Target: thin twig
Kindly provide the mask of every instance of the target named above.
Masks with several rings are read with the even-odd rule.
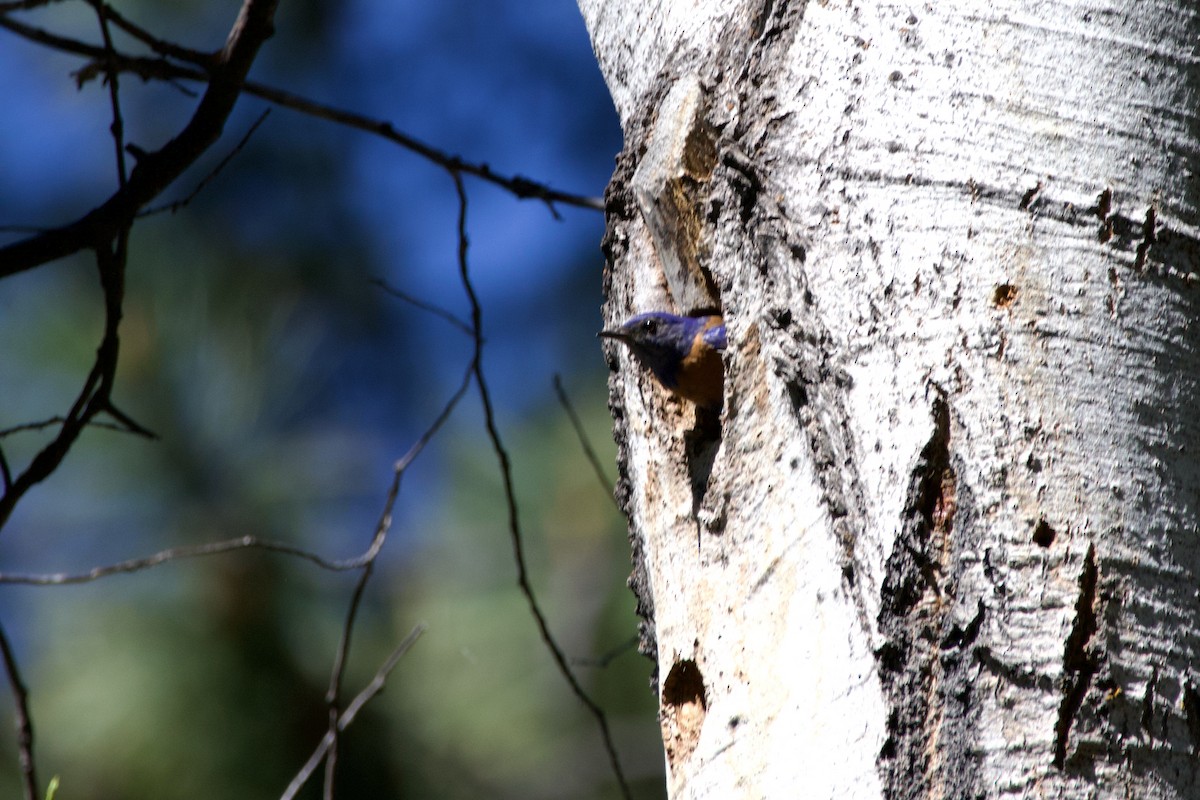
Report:
[[[632,796],[621,767],[604,712],[586,692],[572,671],[562,650],[555,639],[533,590],[524,553],[524,545],[509,455],[502,442],[482,366],[482,350],[483,342],[480,304],[469,275],[467,254],[469,245],[466,226],[467,198],[462,178],[458,172],[452,172],[459,203],[458,226],[458,255],[460,279],[470,304],[472,325],[475,341],[473,364],[475,380],[483,408],[485,424],[488,436],[499,463],[508,512],[508,525],[517,571],[518,584],[538,628],[542,639],[571,690],[596,720],[610,763],[623,797],[629,800]]]
[[[48,419],[34,422],[24,423],[4,429],[0,429],[0,439],[17,433],[41,430],[56,425],[60,425],[66,421],[65,417],[57,415]],[[124,433],[140,433],[140,431],[131,430],[125,426],[93,419],[87,424],[91,427],[104,429]],[[158,435],[151,434],[154,439]]]
[[[407,469],[442,426],[470,387],[472,372],[469,365],[459,386],[430,426],[410,449],[396,464],[393,471],[393,478],[376,531],[362,567],[363,571],[356,585],[337,650],[326,699],[329,708],[330,726],[325,737],[327,757],[323,791],[327,800],[332,800],[340,731],[339,714],[340,693],[348,658],[352,633],[365,588],[373,572],[374,562],[390,529],[395,504],[398,497],[401,480]]]
[[[159,438],[157,434],[132,419],[129,415],[117,408],[109,396],[103,411],[118,422],[121,426],[106,426],[122,432],[129,433],[149,439],[155,440]]]
[[[116,370],[119,348],[118,332],[124,295],[124,277],[129,227],[123,227],[115,242],[95,247],[97,266],[104,298],[105,314],[104,329],[93,366],[71,409],[66,416],[57,435],[38,452],[25,469],[10,482],[6,482],[4,493],[0,497],[0,530],[4,527],[16,504],[27,491],[53,473],[65,457],[82,431],[96,415],[106,408]]]
[[[88,583],[116,574],[135,573],[172,561],[216,555],[244,549],[257,549],[303,559],[329,571],[349,571],[362,568],[374,559],[382,547],[390,527],[402,476],[448,419],[469,388],[473,375],[473,367],[468,365],[460,384],[426,431],[395,464],[393,478],[370,545],[361,555],[341,560],[328,559],[303,548],[250,535],[217,542],[168,548],[151,555],[93,568],[83,572],[30,574],[0,572],[0,584],[51,586]]]
[[[572,658],[571,663],[577,666],[597,668],[607,668],[612,661],[628,652],[635,650],[639,642],[640,636],[635,635],[624,642],[595,658]]]
[[[82,572],[40,573],[36,574],[0,572],[0,584],[40,586],[56,586],[88,583],[117,574],[135,573],[169,562],[222,554],[245,549],[254,549],[277,553],[307,560],[326,570],[333,571],[348,571],[361,568],[368,555],[342,560],[331,560],[297,546],[247,535],[238,538],[209,543],[168,548],[150,555],[92,568]]]
[[[392,286],[380,278],[375,278],[370,281],[388,293],[418,308],[440,317],[465,333],[469,336],[474,335],[471,326],[446,309],[418,298]]]
[[[574,409],[565,390],[560,375],[556,374],[554,378],[554,387],[558,398],[569,418],[573,428],[586,457],[599,481],[604,488],[609,499],[616,505],[614,487],[607,477],[582,425],[581,421]]]
[[[5,455],[1,446],[0,448],[0,490],[6,493],[10,490],[12,482],[12,475]]]
[[[361,601],[373,571],[374,562],[370,562],[364,567],[355,587],[343,626],[327,693],[326,700],[329,711],[329,730],[330,744],[325,761],[325,768],[323,792],[324,800],[333,800],[336,768],[339,744],[340,695],[351,643],[351,639]]]
[[[118,179],[118,185],[124,188],[127,178],[125,155],[124,127],[120,104],[119,71],[114,67],[115,51],[103,2],[99,0],[87,0],[96,13],[101,31],[106,56],[105,65],[106,82],[109,88],[110,100],[112,111],[112,119],[110,130],[114,140]]]
[[[343,732],[351,725],[362,708],[384,688],[387,678],[402,658],[427,628],[426,623],[418,623],[394,650],[380,667],[371,681],[358,694],[338,719],[337,728],[339,732]],[[319,765],[332,744],[333,734],[327,732],[301,769],[288,785],[281,796],[281,800],[293,800],[306,783]]]
[[[27,689],[21,679],[16,660],[2,625],[0,625],[0,654],[2,654],[5,670],[14,699],[19,759],[22,775],[22,781],[25,800],[37,800],[38,792],[33,753],[33,736],[32,723],[28,707],[28,694]]]
[[[60,2],[63,0],[8,0],[5,2],[0,2],[0,14],[6,13],[16,10],[29,10],[56,2]]]
[[[209,71],[214,65],[213,54],[190,49],[154,36],[122,15],[108,3],[103,4],[105,13],[111,22],[127,34],[146,45],[160,55],[191,63]]]
[[[203,179],[199,181],[190,193],[181,199],[161,205],[147,208],[139,212],[136,216],[140,218],[167,212],[174,214],[191,203],[200,192],[215,179],[218,175],[245,147],[254,133],[265,120],[270,113],[271,109],[267,108],[254,122],[239,141]]]

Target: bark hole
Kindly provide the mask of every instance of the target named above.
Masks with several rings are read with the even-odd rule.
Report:
[[[661,725],[664,744],[669,764],[673,767],[690,756],[697,746],[707,711],[707,700],[702,673],[694,660],[685,659],[675,662],[663,683],[661,706]]]
[[[1055,727],[1054,766],[1062,770],[1066,760],[1072,723],[1082,707],[1092,680],[1099,668],[1099,657],[1087,647],[1098,629],[1096,609],[1098,578],[1094,544],[1090,544],[1084,559],[1083,569],[1079,579],[1079,594],[1075,609],[1075,619],[1064,648],[1064,693]]]
[[[1000,308],[1006,308],[1012,305],[1016,298],[1018,293],[1018,289],[1014,284],[1005,283],[997,286],[994,291],[993,298],[993,306]]]
[[[1044,518],[1040,518],[1033,532],[1032,537],[1033,542],[1039,546],[1045,548],[1049,547],[1055,540],[1057,532]]]

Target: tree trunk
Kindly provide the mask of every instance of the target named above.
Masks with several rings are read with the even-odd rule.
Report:
[[[677,798],[1200,797],[1200,461],[1198,313],[1200,154],[1200,16],[1192,0],[1084,0],[885,4],[855,0],[677,3],[636,0],[579,0],[626,135],[609,194],[605,317],[613,324],[639,311],[720,309],[728,325],[724,410],[711,415],[671,396],[618,345],[610,345],[611,397],[646,649],[656,660],[670,795]]]

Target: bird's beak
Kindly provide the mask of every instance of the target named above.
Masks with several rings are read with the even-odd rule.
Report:
[[[618,329],[613,329],[611,330],[603,330],[597,333],[597,338],[606,338],[615,339],[621,341],[628,341],[630,337],[627,333]]]

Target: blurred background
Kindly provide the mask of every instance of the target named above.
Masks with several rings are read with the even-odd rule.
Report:
[[[469,310],[456,271],[456,196],[446,173],[381,138],[276,108],[232,161],[185,209],[144,219],[133,230],[115,403],[160,440],[89,428],[55,474],[27,495],[0,536],[0,572],[77,571],[170,547],[253,534],[296,544],[335,559],[358,555],[369,543],[396,461],[430,423],[459,383],[472,352],[470,339],[450,324],[378,289],[375,278],[466,318]],[[316,745],[327,724],[323,696],[357,573],[332,573],[284,556],[244,551],[58,589],[0,585],[0,612],[30,691],[40,781],[60,777],[59,798],[276,798]],[[392,532],[363,602],[344,688],[352,697],[418,621],[429,626],[342,742],[338,796],[348,798],[605,798],[618,796],[595,724],[558,675],[518,590],[496,457],[487,442],[477,394],[470,394],[404,479]],[[558,220],[544,207],[468,178],[470,265],[483,310],[484,364],[514,466],[532,578],[553,629],[583,683],[607,713],[636,797],[663,797],[662,755],[647,662],[629,646],[636,629],[624,521],[589,467],[552,386],[559,373],[610,478],[616,473],[599,345],[603,214],[562,206]],[[575,5],[565,0],[287,2],[251,78],[384,121],[446,152],[582,195],[602,195],[620,144],[619,127]],[[97,80],[77,89],[71,73],[85,63],[0,30],[0,242],[74,218],[105,199],[116,186],[108,90]],[[0,430],[65,413],[91,366],[102,325],[101,295],[91,259],[77,257],[0,281]],[[239,2],[130,0],[117,10],[165,39],[209,52],[221,47]],[[183,126],[197,101],[179,87],[125,77],[120,82],[127,140],[153,150]],[[268,104],[243,96],[222,140],[161,199],[183,198],[231,151]],[[61,2],[13,18],[98,44],[95,13],[83,2]],[[0,798],[20,795],[12,726],[0,724]],[[11,466],[21,469],[53,431],[10,434],[1,443]],[[118,48],[144,52],[119,34]],[[319,797],[319,776],[302,797]]]

